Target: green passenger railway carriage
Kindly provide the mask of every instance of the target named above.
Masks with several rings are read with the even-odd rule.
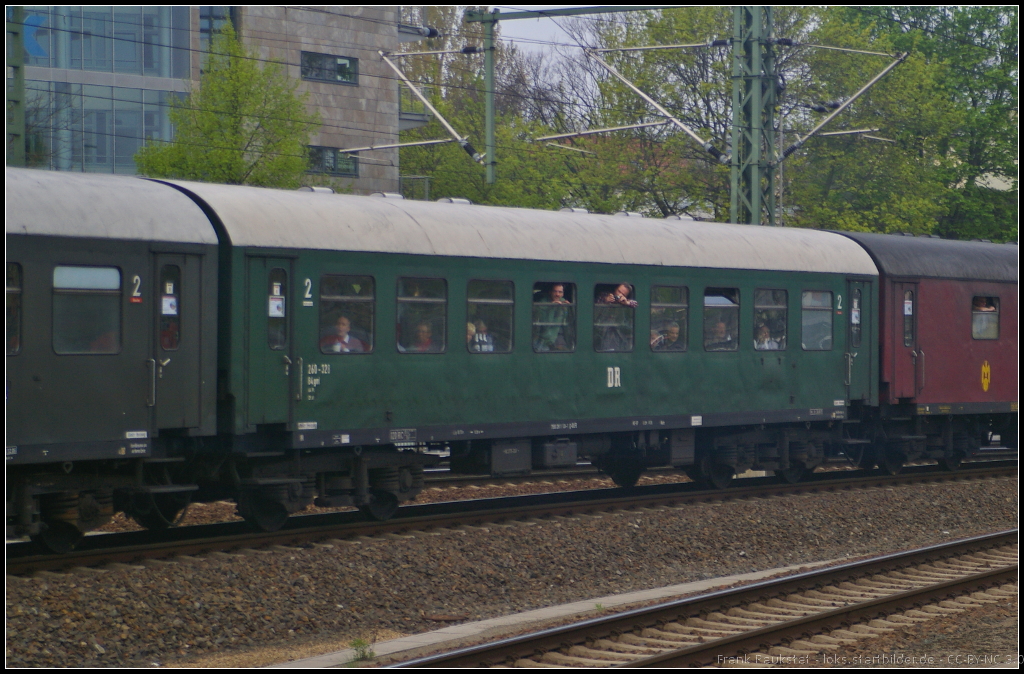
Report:
[[[509,475],[590,460],[622,486],[632,486],[646,467],[669,464],[719,488],[748,467],[770,470],[790,481],[828,460],[873,464],[877,440],[860,421],[879,417],[879,271],[863,244],[828,232],[530,210],[8,169],[8,529],[58,548],[120,509],[149,527],[167,526],[189,502],[232,497],[244,518],[268,530],[308,504],[360,506],[371,517],[386,518],[423,488],[423,469],[447,449],[453,471]]]

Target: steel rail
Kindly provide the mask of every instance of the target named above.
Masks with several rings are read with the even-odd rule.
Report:
[[[830,584],[960,555],[999,547],[1018,542],[1018,529],[1013,529],[864,560],[672,601],[495,642],[389,665],[393,668],[416,667],[479,667],[501,664],[575,644],[614,636],[698,615],[727,610],[747,603],[762,602],[769,597],[784,596]],[[733,653],[763,647],[765,640],[776,641],[786,636],[803,636],[808,630],[844,624],[875,616],[884,609],[893,610],[918,606],[921,602],[947,597],[955,588],[980,586],[1016,581],[1018,566],[1013,564],[988,571],[830,610],[728,637],[711,638],[705,643],[623,663],[621,667],[672,667],[711,664],[723,650]]]
[[[692,483],[672,483],[629,489],[602,489],[464,501],[456,501],[401,507],[393,519],[383,522],[367,522],[356,512],[331,513],[290,518],[284,529],[270,533],[251,531],[246,523],[238,522],[163,530],[87,536],[77,550],[65,555],[32,554],[33,543],[7,543],[7,573],[21,575],[38,571],[55,571],[77,566],[96,566],[113,562],[131,563],[145,560],[276,545],[293,546],[334,538],[347,538],[465,526],[482,526],[514,520],[588,514],[635,508],[678,507],[693,503],[823,492],[834,492],[926,482],[975,480],[1016,475],[1016,461],[1014,465],[961,470],[956,472],[936,471],[931,465],[896,476],[850,476],[844,473],[816,473],[811,480],[790,485],[774,483],[771,478],[755,478],[740,481],[751,483],[724,490],[701,489]],[[176,540],[153,540],[156,535]]]

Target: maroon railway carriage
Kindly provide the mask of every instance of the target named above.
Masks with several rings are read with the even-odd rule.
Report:
[[[845,233],[867,249],[880,271],[880,342],[879,403],[889,447],[911,459],[923,454],[934,455],[941,446],[951,463],[978,451],[992,433],[1000,435],[1004,443],[1015,446],[1018,379],[1018,298],[1017,281],[1018,247],[1014,244],[951,241],[936,238],[853,233]]]

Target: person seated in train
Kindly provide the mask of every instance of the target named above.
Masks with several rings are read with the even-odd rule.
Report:
[[[441,351],[442,347],[432,339],[432,329],[429,323],[425,322],[421,322],[416,325],[415,332],[415,340],[412,345],[408,346],[404,351],[410,353],[437,353]]]
[[[473,323],[467,324],[467,332],[470,325],[474,327],[474,333],[470,339],[469,347],[471,352],[494,352],[495,348],[494,340],[493,336],[489,333],[487,325],[483,320],[478,319]]]
[[[685,350],[685,346],[680,339],[680,325],[676,322],[670,322],[665,327],[659,343],[654,346],[654,351],[681,351]]]
[[[333,330],[322,338],[320,344],[322,351],[326,353],[361,353],[365,351],[362,341],[354,337],[350,334],[351,328],[351,321],[346,315],[340,315],[336,320]]]
[[[780,346],[779,342],[772,338],[769,326],[765,322],[758,325],[755,333],[754,346],[755,350],[779,350]]]
[[[735,345],[726,323],[720,320],[715,323],[711,332],[705,338],[705,348],[709,351],[728,351],[735,350]]]

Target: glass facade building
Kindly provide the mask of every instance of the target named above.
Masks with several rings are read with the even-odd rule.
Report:
[[[25,35],[27,166],[39,168],[93,172],[136,173],[133,157],[147,138],[170,140],[173,134],[167,116],[170,98],[182,95],[191,76],[190,15],[189,7],[26,7]]]
[[[175,136],[169,113],[199,83],[213,35],[226,24],[233,24],[242,42],[262,60],[280,62],[320,114],[321,124],[308,141],[311,181],[343,179],[341,185],[358,193],[393,192],[398,188],[398,150],[393,148],[353,156],[341,149],[397,142],[399,130],[425,124],[427,118],[410,120],[399,104],[399,82],[376,58],[378,50],[394,51],[400,42],[397,8],[389,6],[366,7],[202,6],[26,6],[23,19],[24,64],[17,76],[25,75],[24,103],[26,162],[27,167],[65,171],[136,174],[135,155],[149,141],[171,141]],[[8,87],[13,86],[16,70],[8,68]]]

